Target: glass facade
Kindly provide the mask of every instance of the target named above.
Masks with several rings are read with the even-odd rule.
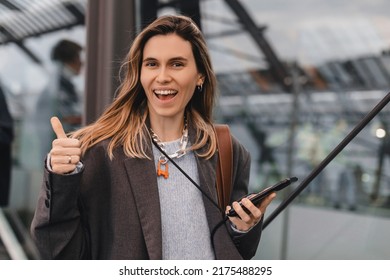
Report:
[[[377,229],[390,233],[389,139],[388,126],[390,108],[386,106],[307,186],[282,212],[271,212],[286,205],[284,200],[294,192],[301,182],[322,163],[325,158],[381,99],[385,97],[390,87],[389,59],[390,41],[388,29],[390,21],[383,12],[389,8],[389,4],[382,1],[358,1],[352,5],[345,1],[288,1],[239,1],[256,23],[261,33],[289,74],[291,87],[286,88],[273,72],[275,65],[271,55],[258,46],[236,11],[232,10],[226,1],[202,1],[203,29],[211,48],[220,88],[219,106],[216,112],[219,121],[229,123],[235,135],[246,145],[252,156],[251,186],[254,192],[285,177],[296,176],[301,180],[290,188],[278,194],[278,198],[267,214],[281,213],[266,227],[257,257],[263,259],[389,259],[390,253],[377,247],[388,241]]]

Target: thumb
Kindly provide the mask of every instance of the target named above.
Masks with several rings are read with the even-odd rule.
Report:
[[[50,121],[51,121],[51,123],[53,130],[55,133],[58,139],[63,138],[67,138],[67,137],[65,133],[62,125],[60,121],[57,117],[52,117]]]

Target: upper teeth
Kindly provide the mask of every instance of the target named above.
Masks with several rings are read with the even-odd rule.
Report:
[[[174,90],[155,90],[154,92],[157,94],[162,95],[166,95],[174,94],[178,93]]]

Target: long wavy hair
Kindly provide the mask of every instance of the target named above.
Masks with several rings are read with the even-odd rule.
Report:
[[[146,144],[150,139],[149,131],[146,123],[148,115],[147,100],[146,95],[140,81],[140,77],[144,46],[151,37],[158,35],[175,34],[190,42],[198,71],[204,76],[203,89],[200,93],[197,89],[186,107],[186,112],[189,124],[194,126],[196,131],[196,139],[191,148],[201,157],[209,158],[216,152],[216,139],[212,124],[212,112],[216,96],[216,78],[212,66],[205,40],[200,30],[190,18],[183,16],[161,16],[144,29],[135,39],[126,57],[121,70],[125,72],[116,97],[113,102],[104,112],[96,122],[74,132],[71,136],[80,140],[83,155],[91,147],[106,139],[110,139],[108,147],[108,156],[113,159],[113,151],[115,147],[122,145],[125,154],[130,157],[143,158],[149,158],[146,153]],[[198,150],[205,146],[207,147],[201,154]]]

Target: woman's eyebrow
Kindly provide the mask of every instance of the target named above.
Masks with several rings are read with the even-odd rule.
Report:
[[[155,61],[158,59],[151,57],[146,57],[148,58],[144,58],[143,61],[144,62],[151,61]]]
[[[169,61],[188,61],[188,59],[184,57],[180,56],[176,56],[178,57],[173,57],[168,60]],[[147,57],[143,59],[143,62],[152,61],[158,61],[158,59],[153,57]]]
[[[175,61],[179,60],[183,61],[187,61],[188,59],[184,57],[180,56],[176,57],[174,57],[168,60],[172,61],[175,60]]]

